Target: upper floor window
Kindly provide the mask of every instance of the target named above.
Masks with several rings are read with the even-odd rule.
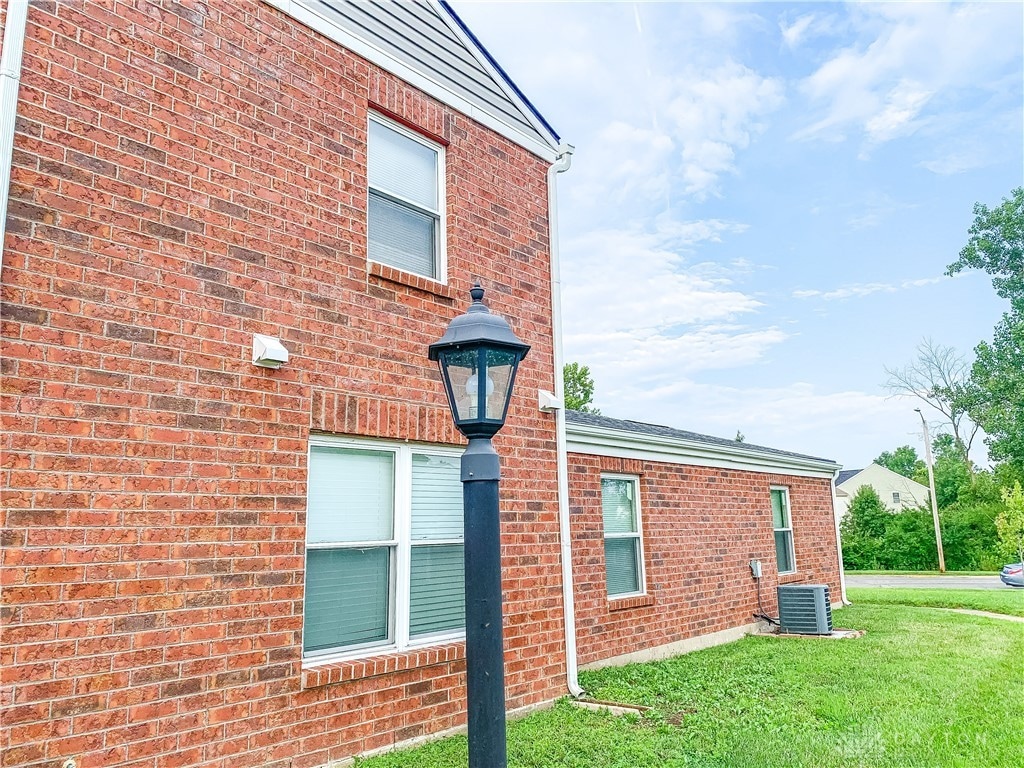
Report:
[[[901,499],[900,497],[900,493],[898,492],[892,492],[892,502],[897,505],[900,504]]]
[[[442,448],[364,443],[313,437],[309,458],[306,575],[302,648],[306,657],[397,650],[463,636],[464,626],[463,506],[459,456]]]
[[[601,476],[601,497],[603,521],[607,595],[611,598],[616,598],[644,594],[645,587],[642,538],[638,492],[638,481],[637,477]]]
[[[370,260],[442,282],[445,280],[443,257],[443,173],[444,148],[378,115],[370,115],[368,134],[368,255]]]
[[[778,574],[789,573],[796,571],[788,488],[772,488],[770,492],[773,517],[773,522]]]

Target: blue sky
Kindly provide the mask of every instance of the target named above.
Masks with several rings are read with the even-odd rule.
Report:
[[[727,437],[741,430],[749,442],[824,456],[850,467],[863,466],[883,450],[921,442],[913,403],[886,396],[884,367],[907,363],[924,336],[967,353],[990,332],[1004,309],[984,274],[942,275],[966,241],[975,200],[995,205],[1024,180],[1024,6],[1019,3],[775,4],[454,2],[455,9],[563,137],[577,148],[572,169],[558,179],[566,359],[590,365],[596,382],[595,404],[608,416],[644,420]]]

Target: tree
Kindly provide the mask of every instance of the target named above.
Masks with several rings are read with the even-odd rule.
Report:
[[[932,339],[926,338],[917,346],[917,358],[903,367],[894,368],[884,367],[889,377],[884,387],[892,394],[913,396],[932,407],[944,416],[962,453],[966,458],[978,429],[978,425],[969,415],[967,405],[962,398],[971,374],[971,369],[965,358],[952,347],[935,343]]]
[[[887,527],[892,515],[882,502],[874,488],[866,484],[859,488],[850,503],[847,513],[841,521],[840,529],[843,551],[844,566],[853,569],[873,569],[882,567],[881,556]]]
[[[599,410],[590,406],[593,399],[594,383],[589,367],[573,362],[565,364],[563,369],[564,383],[564,404],[567,409],[596,414],[600,414]]]
[[[1006,508],[996,519],[995,523],[999,535],[999,539],[1004,551],[1008,556],[1017,558],[1017,562],[1024,562],[1024,489],[1019,482],[1015,482],[1012,489],[1003,489],[1002,498]]]
[[[974,208],[975,219],[969,231],[969,241],[946,273],[951,275],[969,268],[982,269],[991,275],[996,294],[1010,302],[1010,309],[996,326],[991,344],[982,341],[975,349],[976,358],[965,387],[956,394],[956,401],[988,435],[987,442],[991,458],[1013,463],[1019,471],[1024,468],[1024,187],[1015,189],[994,210],[978,202]]]
[[[997,295],[1010,301],[1014,310],[1019,313],[1024,312],[1024,186],[1011,191],[1011,198],[1005,198],[1000,206],[991,210],[983,203],[976,203],[973,210],[976,218],[969,231],[970,238],[967,245],[960,251],[958,260],[948,267],[947,274],[952,275],[968,268],[980,269],[994,276],[992,282]]]
[[[908,478],[913,478],[918,470],[926,471],[925,462],[918,457],[915,448],[909,445],[897,447],[893,452],[883,451],[873,462]]]
[[[745,435],[738,429],[734,438],[736,442],[741,443],[745,442]]]

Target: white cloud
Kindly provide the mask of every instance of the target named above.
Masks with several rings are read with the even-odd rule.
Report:
[[[914,279],[907,279],[894,283],[875,282],[871,283],[855,283],[828,291],[824,291],[813,289],[801,289],[792,291],[792,297],[798,299],[819,298],[826,301],[840,300],[852,298],[860,298],[878,293],[893,293],[903,290],[931,285],[953,279],[944,275]]]
[[[701,198],[714,191],[721,175],[734,172],[736,151],[747,147],[753,136],[764,129],[759,119],[781,106],[783,99],[783,86],[780,80],[763,76],[732,60],[703,74],[689,73],[674,80],[672,96],[668,99],[665,114],[669,130],[678,145],[682,146],[682,166],[679,172],[682,179],[683,192]]]
[[[852,131],[862,135],[869,146],[917,133],[926,122],[927,109],[941,93],[943,106],[965,94],[999,88],[998,82],[1007,64],[1020,59],[1020,10],[1017,4],[982,3],[960,4],[930,3],[877,3],[852,6],[851,17],[864,38],[861,43],[839,50],[803,82],[800,89],[810,102],[823,108],[821,116],[794,134],[794,138],[838,140]]]
[[[806,14],[796,19],[793,23],[789,25],[784,21],[780,21],[779,26],[784,41],[789,48],[795,48],[800,44],[815,18],[814,14]]]

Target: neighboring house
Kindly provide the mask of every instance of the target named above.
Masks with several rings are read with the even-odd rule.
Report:
[[[473,280],[532,349],[521,367],[506,429],[495,439],[503,462],[502,537],[508,708],[523,711],[576,691],[577,654],[588,665],[637,653],[663,653],[702,635],[720,641],[750,626],[757,596],[746,561],[763,561],[762,605],[771,613],[778,581],[825,581],[839,600],[841,574],[827,482],[832,462],[659,428],[572,415],[572,457],[565,452],[565,414],[538,408],[538,391],[558,392],[562,360],[557,335],[557,252],[551,222],[555,174],[568,166],[568,149],[442,1],[242,0],[232,3],[12,3],[4,4],[3,119],[0,124],[4,221],[2,291],[3,612],[0,741],[5,766],[58,765],[73,757],[79,766],[318,766],[458,728],[465,723],[460,438],[426,348],[465,307]],[[280,339],[290,359],[277,371],[252,364],[255,335]]]
[[[893,512],[920,507],[929,504],[929,492],[927,487],[876,463],[872,463],[864,469],[840,471],[836,477],[836,513],[841,517],[846,513],[853,498],[862,486],[869,485],[877,492],[884,505]]]
[[[569,411],[567,417],[573,562],[579,662],[590,667],[624,663],[665,656],[741,635],[754,629],[754,612],[776,613],[776,585],[795,583],[828,583],[833,603],[841,604],[843,592],[837,530],[833,517],[832,478],[839,467],[832,461],[655,425]],[[762,561],[761,609],[758,605],[758,585],[751,573],[750,561]]]

